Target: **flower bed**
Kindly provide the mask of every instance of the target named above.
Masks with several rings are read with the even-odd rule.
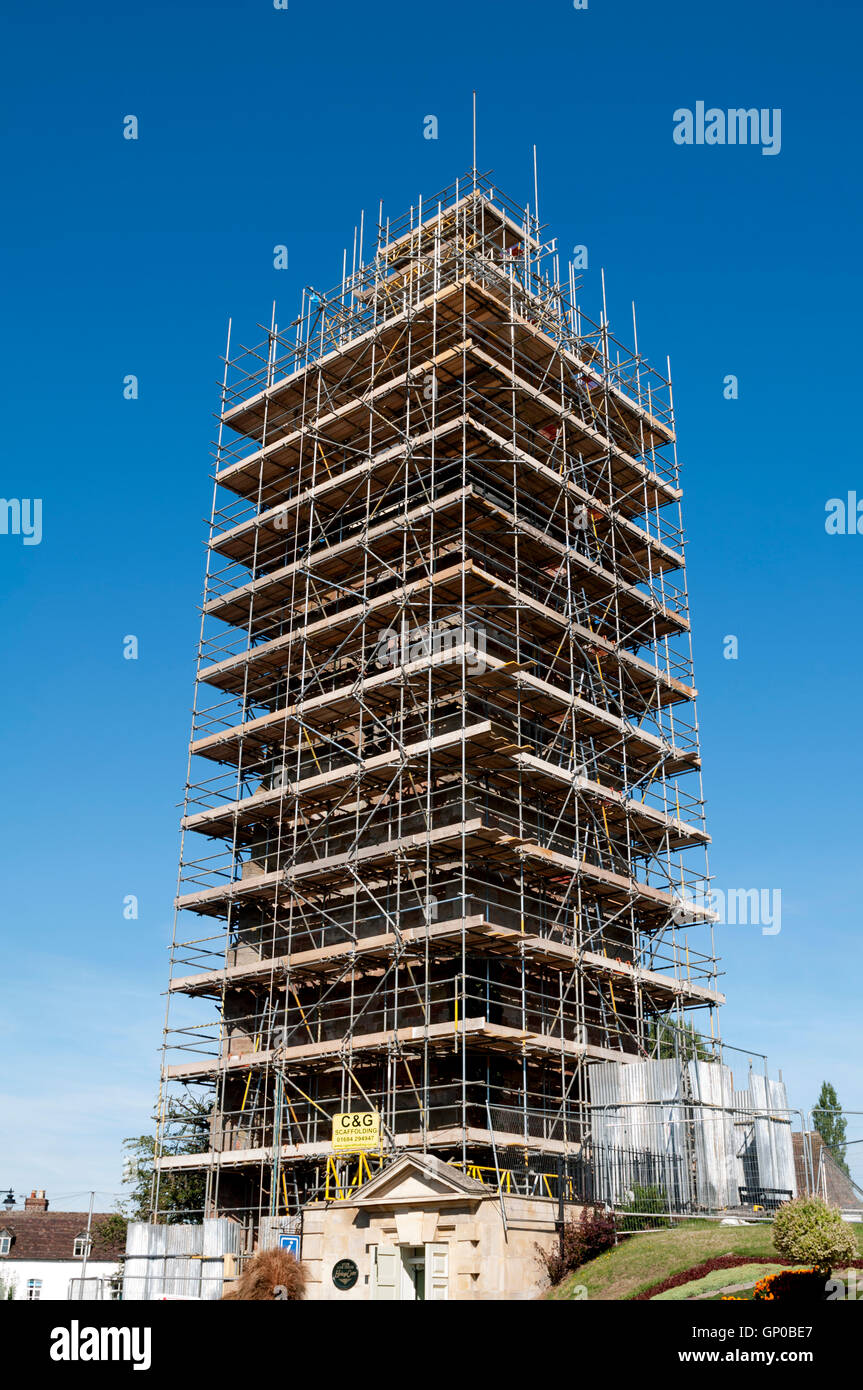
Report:
[[[826,1287],[827,1277],[824,1272],[809,1267],[809,1269],[786,1269],[760,1279],[756,1284],[753,1291],[753,1301],[780,1301],[788,1303],[808,1303],[826,1301],[827,1296]]]

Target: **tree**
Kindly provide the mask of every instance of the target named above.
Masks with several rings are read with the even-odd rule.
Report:
[[[125,1205],[129,1220],[147,1220],[153,1213],[153,1183],[156,1136],[150,1134],[127,1138],[122,1142],[128,1156],[124,1168],[123,1182],[131,1189]],[[156,1213],[160,1220],[170,1223],[202,1220],[205,1198],[205,1177],[201,1172],[164,1172],[160,1178]],[[201,1153],[208,1146],[212,1101],[190,1096],[184,1099],[172,1097],[167,1101],[164,1124],[180,1130],[170,1145],[173,1154]]]
[[[847,1123],[841,1109],[835,1089],[831,1083],[824,1081],[813,1113],[815,1129],[820,1135],[824,1144],[828,1148],[838,1165],[846,1175],[850,1175],[846,1159],[846,1139]]]
[[[659,1059],[669,1059],[678,1057],[683,1061],[709,1061],[715,1059],[709,1040],[704,1038],[695,1028],[691,1022],[674,1023],[668,1016],[652,1020],[648,1027],[647,1044],[652,1057]]]
[[[114,1246],[125,1247],[128,1223],[128,1219],[121,1210],[117,1209],[112,1212],[96,1226],[96,1235],[106,1246]]]

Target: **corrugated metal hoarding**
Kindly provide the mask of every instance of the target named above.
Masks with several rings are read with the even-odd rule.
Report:
[[[240,1253],[241,1229],[236,1222],[228,1218],[213,1218],[198,1224],[156,1224],[133,1222],[128,1225],[123,1284],[123,1301],[146,1301],[177,1298],[214,1300],[221,1297],[224,1274],[224,1256]]]
[[[654,1059],[631,1063],[602,1063],[589,1067],[592,1142],[609,1174],[600,1189],[605,1200],[616,1205],[626,1204],[634,1185],[631,1173],[655,1172],[654,1184],[662,1187],[670,1209],[719,1211],[740,1206],[741,1189],[796,1193],[790,1121],[784,1084],[751,1072],[747,1090],[734,1091],[731,1069],[718,1062]],[[613,1163],[606,1162],[611,1151],[618,1151]]]

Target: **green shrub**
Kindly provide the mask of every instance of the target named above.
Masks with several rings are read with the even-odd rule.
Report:
[[[625,1205],[619,1206],[620,1230],[629,1232],[652,1229],[665,1228],[673,1225],[669,1217],[652,1214],[668,1212],[668,1201],[665,1191],[657,1184],[635,1184],[632,1189],[632,1194]]]
[[[557,1284],[568,1274],[616,1244],[616,1231],[614,1217],[600,1206],[582,1208],[579,1220],[569,1220],[564,1224],[562,1245],[556,1241],[552,1250],[548,1251],[537,1245],[537,1253],[551,1284]]]
[[[840,1209],[830,1206],[819,1197],[800,1197],[779,1207],[773,1222],[772,1233],[774,1247],[780,1256],[798,1263],[811,1265],[820,1271],[829,1272],[833,1266],[856,1259],[858,1253],[857,1244],[852,1230],[842,1219]]]

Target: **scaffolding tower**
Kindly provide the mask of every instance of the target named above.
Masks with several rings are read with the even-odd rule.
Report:
[[[261,1219],[295,1212],[314,1196],[348,1190],[353,1178],[331,1155],[331,1116],[356,1109],[380,1113],[383,1155],[415,1148],[467,1166],[497,1163],[502,1148],[540,1159],[578,1153],[591,1129],[586,1071],[592,1063],[644,1059],[695,1010],[710,1012],[699,1032],[716,1038],[717,968],[705,896],[707,863],[671,383],[638,353],[626,347],[581,309],[573,266],[561,280],[557,251],[532,209],[517,207],[476,170],[394,222],[380,217],[373,253],[364,257],[362,230],[333,292],[304,291],[301,315],[284,331],[273,320],[260,345],[225,358],[161,1089],[157,1173],[206,1177],[202,1215],[236,1215],[253,1233]]]

